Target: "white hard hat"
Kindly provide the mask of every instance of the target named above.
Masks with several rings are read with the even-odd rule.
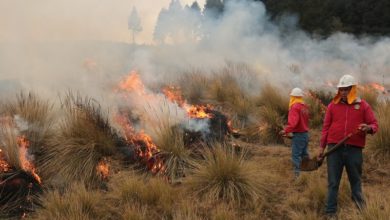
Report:
[[[347,87],[355,85],[357,85],[357,83],[355,79],[352,75],[345,75],[341,77],[337,86],[339,88],[343,87]]]
[[[290,96],[294,96],[301,97],[303,96],[303,92],[302,89],[298,88],[294,88],[294,90],[293,88],[290,94]]]

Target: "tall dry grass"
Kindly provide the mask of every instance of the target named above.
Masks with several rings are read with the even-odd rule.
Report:
[[[112,200],[115,207],[117,207],[117,211],[121,211],[122,207],[126,207],[130,205],[134,205],[138,207],[146,207],[148,211],[147,215],[148,219],[157,217],[164,218],[172,217],[174,210],[173,208],[174,202],[179,200],[177,193],[163,178],[146,178],[131,172],[123,172],[113,177],[109,184],[110,191],[109,196]]]
[[[358,91],[361,98],[365,100],[373,109],[377,109],[376,108],[378,104],[378,99],[379,93],[375,89],[367,87],[359,87]]]
[[[15,128],[18,132],[18,135],[26,137],[29,143],[29,152],[35,156],[35,162],[38,167],[43,154],[45,154],[45,147],[48,141],[54,132],[53,127],[55,122],[55,118],[53,104],[46,100],[42,99],[32,92],[27,93],[21,92],[13,99],[6,101],[0,108],[0,116],[10,117]]]
[[[179,80],[179,84],[182,91],[184,97],[189,103],[194,104],[202,104],[204,100],[207,96],[209,81],[205,75],[203,74],[198,70],[192,70],[194,71],[184,73],[182,77]]]
[[[192,153],[191,149],[186,148],[184,141],[184,136],[183,132],[179,127],[171,125],[168,120],[160,120],[160,124],[156,125],[155,130],[155,136],[154,143],[158,146],[159,150],[158,157],[163,160],[164,167],[162,173],[164,176],[168,177],[169,180],[173,182],[179,181],[186,176],[188,170],[192,159]]]
[[[51,183],[58,182],[61,184],[67,184],[73,181],[84,181],[93,185],[100,185],[102,178],[97,170],[97,166],[103,158],[111,156],[115,153],[115,144],[117,136],[109,124],[108,117],[97,102],[90,98],[82,98],[81,96],[68,93],[63,102],[63,108],[65,116],[58,126],[56,135],[51,138],[42,163],[42,172]]]
[[[55,219],[59,220],[80,219],[86,220],[99,219],[111,219],[115,216],[110,209],[110,206],[107,205],[107,201],[102,193],[98,191],[91,191],[86,188],[84,183],[75,183],[63,191],[54,190],[46,192],[42,199],[42,208],[37,210],[32,217],[32,219],[43,220],[50,220]]]
[[[254,204],[258,199],[266,194],[266,189],[267,189],[264,178],[259,173],[256,168],[256,165],[245,160],[245,153],[243,152],[237,155],[233,147],[224,146],[220,144],[216,144],[210,149],[205,149],[204,154],[204,160],[199,161],[194,164],[194,168],[190,176],[185,181],[186,187],[190,193],[202,199],[209,201],[222,201],[238,205],[237,206]]]
[[[390,155],[390,105],[390,101],[387,100],[378,104],[376,112],[377,120],[378,120],[379,128],[378,132],[371,138],[369,140],[369,148],[373,151],[375,156],[380,159],[387,160]]]
[[[310,95],[305,97],[304,99],[309,109],[309,113],[310,117],[309,118],[310,128],[312,129],[316,128],[320,128],[322,125],[326,110],[326,107],[316,95],[315,97],[315,93],[311,91],[309,91],[309,93]]]
[[[258,113],[260,118],[259,122],[261,142],[264,144],[275,143],[279,144],[284,143],[283,138],[279,134],[280,130],[282,130],[285,122],[287,121],[288,111],[289,95],[284,96],[279,92],[277,88],[268,84],[263,87],[259,97],[257,97],[256,104],[260,106]]]

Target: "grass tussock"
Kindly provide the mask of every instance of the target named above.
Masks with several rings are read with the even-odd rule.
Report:
[[[305,97],[305,102],[307,105],[309,109],[309,113],[310,117],[309,119],[310,127],[311,129],[316,128],[320,128],[322,125],[326,110],[326,106],[322,103],[320,99],[315,96],[315,93],[313,93],[310,91],[309,90],[310,95]]]
[[[376,108],[378,104],[378,98],[379,94],[378,91],[373,88],[367,87],[360,87],[358,90],[360,97],[366,101],[373,109],[377,109]]]
[[[48,191],[42,198],[42,208],[37,210],[32,219],[41,220],[47,220],[56,219],[60,220],[77,219],[89,220],[90,219],[110,219],[110,213],[112,213],[109,208],[106,204],[105,199],[102,193],[98,191],[93,191],[87,190],[84,183],[74,183],[68,188],[62,192],[56,190],[52,191]]]
[[[193,71],[188,73],[184,73],[184,74],[179,80],[179,84],[182,89],[182,91],[183,95],[188,102],[192,104],[201,104],[202,102],[206,97],[207,96],[208,80],[200,71],[196,70]]]
[[[369,139],[369,148],[374,152],[374,156],[380,159],[387,160],[390,155],[390,105],[390,101],[385,101],[379,104],[378,103],[376,114],[379,126],[379,130],[378,131],[373,137]]]
[[[115,206],[119,208],[130,205],[138,205],[141,207],[147,207],[150,212],[148,214],[149,218],[159,216],[172,216],[174,201],[177,201],[177,196],[174,190],[164,179],[158,178],[150,178],[148,179],[130,172],[122,172],[114,177],[110,182],[110,195],[113,199]]]
[[[371,195],[370,196],[367,200],[367,203],[365,208],[362,213],[360,218],[358,219],[367,220],[385,220],[389,218],[390,214],[390,204],[385,195],[376,193]]]
[[[63,107],[65,116],[57,129],[57,133],[50,141],[42,165],[45,176],[52,181],[60,181],[67,184],[73,181],[85,181],[94,185],[100,182],[102,178],[97,170],[97,166],[101,160],[112,155],[115,151],[115,142],[117,137],[111,127],[106,116],[98,103],[88,97],[84,99],[79,96],[75,96],[70,93],[64,98]]]
[[[162,171],[162,174],[167,177],[170,181],[174,182],[178,181],[185,176],[190,166],[191,158],[192,153],[190,149],[186,148],[184,141],[184,135],[182,131],[176,126],[171,126],[168,119],[163,119],[154,129],[155,136],[154,140],[160,151],[157,156],[164,160],[164,167]]]
[[[269,84],[266,84],[262,89],[260,95],[257,97],[256,104],[260,106],[266,106],[275,110],[282,118],[287,119],[288,111],[289,95],[287,94],[285,95],[281,94],[279,90],[275,87]]]
[[[258,173],[255,165],[244,160],[245,153],[241,153],[237,155],[234,151],[233,147],[224,146],[220,144],[216,144],[210,149],[205,149],[204,154],[204,160],[196,163],[191,175],[186,180],[187,187],[191,193],[200,198],[209,201],[222,201],[239,205],[246,205],[253,204],[261,197],[265,195],[266,191],[265,182],[263,182],[264,178]]]
[[[33,93],[26,93],[22,92],[14,99],[4,103],[0,112],[0,116],[9,117],[9,120],[17,131],[19,136],[23,136],[29,141],[29,151],[34,154],[37,165],[39,166],[40,157],[45,153],[44,147],[46,146],[49,139],[53,134],[54,117],[53,110],[53,105],[48,101],[42,99]]]
[[[284,123],[284,120],[272,106],[262,106],[261,108],[260,106],[259,114],[261,118],[259,129],[259,133],[261,140],[262,144],[268,144],[272,143],[283,144],[284,142],[283,137],[280,136],[279,133],[283,128]]]
[[[210,86],[208,89],[209,91],[208,95],[209,95],[208,99],[218,101],[216,102],[223,103],[233,103],[234,99],[238,96],[242,96],[244,93],[240,87],[239,83],[237,81],[232,72],[226,71],[222,71],[222,73],[217,74],[211,79],[211,83],[208,85]]]

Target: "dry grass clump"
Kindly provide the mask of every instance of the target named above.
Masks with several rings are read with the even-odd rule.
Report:
[[[375,89],[368,87],[359,87],[359,93],[360,97],[366,101],[373,109],[377,109],[376,108],[378,104],[378,98],[379,94],[378,93]]]
[[[21,215],[23,213],[27,210],[34,210],[36,205],[39,204],[38,196],[41,191],[40,178],[35,172],[35,168],[32,162],[33,159],[27,148],[20,143],[21,139],[19,133],[13,125],[5,123],[1,125],[0,130],[0,200],[0,217]],[[5,168],[5,162],[7,165]]]
[[[66,184],[76,180],[81,180],[93,185],[101,183],[102,177],[97,170],[97,166],[101,160],[112,155],[115,151],[115,142],[117,137],[109,124],[107,116],[105,115],[97,102],[89,98],[82,98],[69,93],[65,98],[63,105],[63,109],[65,112],[65,116],[59,125],[57,134],[50,140],[42,165],[44,174],[51,182],[58,181]]]
[[[180,87],[182,90],[183,95],[188,102],[192,104],[201,104],[203,99],[205,99],[207,95],[207,90],[209,82],[207,78],[201,72],[197,70],[193,70],[192,72],[184,73],[184,75],[179,79],[179,83]]]
[[[381,159],[386,160],[387,160],[390,155],[390,105],[390,101],[385,101],[380,103],[379,103],[377,107],[376,114],[379,126],[379,130],[378,131],[373,137],[369,139],[369,145],[370,149],[374,152],[374,156]]]
[[[324,106],[328,106],[333,99],[335,95],[335,93],[330,91],[320,90],[315,89],[311,89],[310,91],[309,89],[309,93],[316,98],[320,100],[320,101]]]
[[[256,104],[260,106],[266,106],[271,108],[275,110],[281,117],[286,119],[288,114],[288,110],[289,96],[288,94],[285,95],[281,94],[279,90],[275,87],[269,84],[266,84],[262,89],[260,94],[261,95],[257,97]]]
[[[159,152],[156,156],[163,160],[164,167],[162,171],[163,175],[167,176],[170,181],[174,182],[179,180],[185,176],[192,160],[191,155],[192,153],[190,149],[186,148],[184,141],[184,135],[182,130],[176,126],[172,126],[169,122],[169,116],[168,118],[162,119],[158,125],[154,129],[155,136],[154,141],[159,148]]]
[[[310,127],[311,129],[316,128],[318,128],[322,126],[323,120],[326,110],[326,106],[322,103],[320,99],[315,96],[315,93],[312,93],[310,90],[309,93],[310,95],[305,97],[305,102],[307,105],[309,109],[309,111],[310,119],[309,117]]]
[[[367,199],[366,207],[365,208],[362,213],[362,214],[359,218],[359,219],[366,220],[384,220],[389,219],[390,213],[390,204],[387,198],[389,198],[387,194],[387,196],[382,194],[383,193],[375,193],[374,195],[370,194],[370,195]]]
[[[210,100],[214,100],[220,103],[232,103],[235,98],[235,97],[240,96],[244,94],[232,72],[228,71],[222,71],[224,72],[214,75],[214,76],[211,80],[209,87],[208,97]]]
[[[282,137],[278,135],[280,130],[282,130],[284,124],[287,119],[288,113],[288,96],[282,96],[278,90],[274,87],[268,84],[263,87],[261,93],[256,102],[260,107],[258,114],[259,114],[260,120],[261,125],[259,125],[260,129],[260,134],[261,140],[263,144],[276,143],[280,144],[284,142]]]
[[[280,144],[284,143],[283,137],[280,136],[279,133],[283,128],[284,120],[278,112],[279,111],[275,110],[272,106],[262,106],[261,108],[260,106],[259,114],[261,118],[261,123],[264,125],[260,125],[261,129],[260,127],[259,133],[261,138],[261,142],[264,144],[275,143]]]
[[[50,220],[55,219],[59,220],[80,219],[86,220],[91,219],[112,219],[112,213],[109,206],[107,206],[106,200],[101,192],[97,191],[90,191],[86,189],[85,184],[81,183],[75,183],[65,190],[66,191],[61,192],[57,190],[51,191],[47,191],[42,198],[42,208],[37,210],[37,212],[33,215],[33,219],[42,220]]]
[[[250,163],[244,159],[245,155],[244,152],[237,155],[234,151],[233,147],[229,146],[224,146],[220,144],[214,144],[211,149],[205,149],[204,154],[204,160],[198,162],[194,164],[194,168],[191,175],[186,180],[187,187],[190,192],[202,199],[209,201],[222,201],[238,205],[245,205],[254,204],[258,199],[266,194],[266,189],[264,179],[257,171],[255,164]]]
[[[53,134],[54,115],[53,114],[53,105],[46,101],[41,99],[33,93],[24,93],[22,92],[17,95],[16,99],[5,102],[0,111],[0,116],[5,116],[10,118],[18,131],[18,135],[23,136],[29,141],[29,150],[35,157],[37,163],[39,163],[41,155],[45,154],[44,147],[46,146],[49,139]]]
[[[123,172],[116,175],[110,182],[110,196],[114,202],[114,205],[120,209],[124,206],[133,205],[138,205],[141,207],[147,207],[149,211],[148,215],[149,219],[153,217],[164,216],[172,216],[174,201],[178,201],[177,195],[172,187],[167,182],[160,178],[147,178],[140,176],[138,176],[131,172]]]

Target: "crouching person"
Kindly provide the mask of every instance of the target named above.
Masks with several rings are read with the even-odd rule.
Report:
[[[296,179],[300,174],[300,165],[303,157],[309,157],[308,152],[308,144],[309,138],[308,133],[308,129],[309,111],[307,106],[303,100],[303,91],[299,88],[295,88],[290,92],[290,97],[288,117],[288,122],[284,129],[280,133],[281,135],[286,136],[292,138],[292,159],[294,170],[294,178]]]

